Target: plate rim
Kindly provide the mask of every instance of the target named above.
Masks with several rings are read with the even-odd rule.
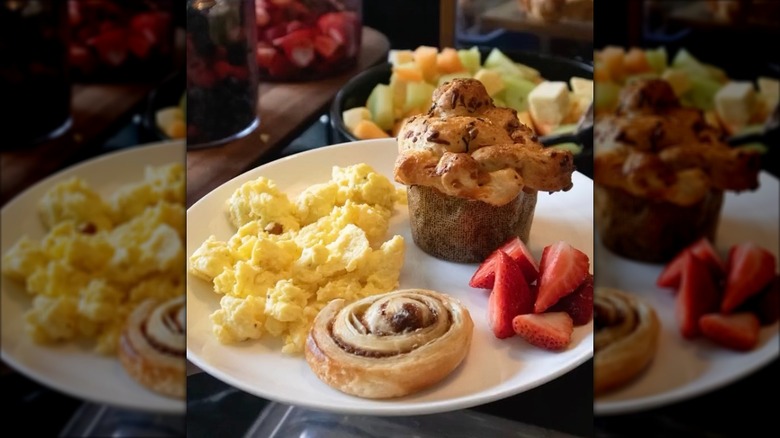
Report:
[[[487,393],[481,396],[467,395],[452,399],[447,399],[430,402],[418,402],[401,406],[390,403],[386,405],[363,408],[352,406],[344,407],[329,405],[322,402],[317,403],[259,389],[248,384],[213,366],[192,350],[188,341],[186,359],[202,371],[223,382],[246,392],[269,400],[321,411],[344,414],[387,416],[421,415],[439,413],[469,408],[520,394],[548,383],[581,366],[593,357],[592,341],[589,351],[582,353],[565,366],[534,381],[520,386]],[[297,159],[304,155],[319,153],[326,153],[330,149],[354,147],[358,148],[367,144],[380,144],[395,141],[391,138],[341,142],[316,148],[291,155],[251,168],[215,187],[191,205],[187,210],[188,215],[210,196],[214,192],[226,186],[250,179],[255,172],[259,172],[261,168],[271,165],[278,166],[284,162]],[[593,184],[592,179],[580,172],[574,171],[581,177]],[[592,331],[584,337],[594,336]]]
[[[29,368],[8,351],[4,344],[0,343],[0,357],[10,368],[40,385],[59,392],[76,399],[108,406],[152,413],[175,414],[183,414],[186,410],[186,400],[176,400],[155,393],[148,388],[149,393],[158,397],[162,400],[171,400],[170,406],[157,408],[138,403],[128,403],[120,397],[114,400],[108,400],[91,394],[87,395],[76,390],[69,386],[51,378],[38,370]],[[85,167],[99,166],[103,161],[111,161],[120,159],[124,156],[146,153],[151,149],[182,148],[182,165],[186,153],[185,140],[178,139],[143,143],[113,151],[106,152],[94,157],[73,164],[50,174],[26,188],[7,201],[0,209],[0,219],[13,209],[31,193],[59,182],[67,175],[78,172]],[[117,356],[116,361],[120,362]]]

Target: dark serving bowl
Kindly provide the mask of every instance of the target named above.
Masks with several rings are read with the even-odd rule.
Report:
[[[347,129],[342,118],[342,113],[346,110],[365,105],[368,97],[375,86],[380,83],[389,84],[392,66],[388,63],[383,63],[370,68],[353,77],[338,92],[330,107],[330,121],[336,143],[360,140]],[[574,76],[593,79],[593,65],[583,61],[542,54],[530,52],[512,52],[501,50],[514,61],[527,65],[538,70],[544,79],[554,81],[567,81]],[[586,175],[591,176],[592,170],[592,144],[584,146],[583,151],[576,156],[577,169]],[[489,52],[488,48],[482,51],[483,62]]]

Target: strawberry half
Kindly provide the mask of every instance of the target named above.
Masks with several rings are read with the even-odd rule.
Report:
[[[517,262],[505,253],[499,251],[497,260],[495,280],[495,286],[488,300],[488,322],[495,336],[500,339],[513,336],[512,319],[517,315],[532,312],[535,298],[525,280]]]
[[[701,331],[704,336],[725,347],[736,350],[745,351],[752,350],[758,343],[760,327],[759,320],[754,314],[747,312],[742,312],[729,315],[723,315],[718,313],[714,313],[703,315],[699,320],[699,326]]]
[[[535,305],[535,312],[540,313],[546,310],[557,302],[563,297],[571,293],[584,282],[589,274],[589,259],[586,254],[563,241],[560,241],[544,248],[540,264],[540,272],[538,296]]]
[[[682,251],[671,261],[666,266],[657,279],[656,284],[660,287],[677,289],[679,286],[683,268],[683,263],[684,253],[690,252],[697,257],[706,262],[712,273],[719,279],[723,278],[726,273],[726,267],[721,258],[717,253],[709,240],[705,236],[686,248]]]
[[[759,293],[749,298],[734,311],[737,313],[747,311],[755,314],[759,319],[762,326],[767,325],[771,325],[780,319],[780,275],[776,275],[772,281]]]
[[[496,260],[500,251],[505,253],[518,262],[523,273],[527,283],[532,283],[537,280],[539,273],[539,266],[535,259],[528,248],[519,237],[515,236],[508,240],[486,258],[474,273],[469,283],[470,286],[476,288],[489,289],[493,288],[495,277],[495,272]]]
[[[549,350],[555,351],[564,349],[569,345],[573,331],[573,323],[571,318],[566,312],[553,312],[549,313],[517,315],[512,321],[512,326],[516,334],[532,345]]]
[[[710,272],[705,262],[691,253],[685,253],[681,284],[677,295],[675,309],[680,331],[684,338],[693,338],[699,334],[699,318],[705,314],[717,311],[720,300],[719,292],[714,283]]]
[[[118,66],[124,63],[127,57],[128,49],[127,32],[123,29],[115,29],[98,35],[88,40],[87,44],[93,47],[102,61],[110,66]]]
[[[572,319],[574,326],[578,326],[586,324],[593,318],[593,296],[594,292],[593,275],[588,275],[583,283],[572,293],[562,298],[554,305],[547,310],[553,312],[561,311],[567,313]]]
[[[728,273],[726,281],[726,286],[721,308],[721,313],[730,313],[748,298],[758,293],[771,282],[775,275],[775,256],[767,250],[751,242],[745,242],[732,247],[729,253]]]

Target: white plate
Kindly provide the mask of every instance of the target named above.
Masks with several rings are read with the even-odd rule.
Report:
[[[413,287],[434,289],[456,296],[467,306],[475,322],[475,330],[471,349],[464,363],[448,378],[426,391],[399,399],[378,401],[345,395],[321,382],[311,371],[302,356],[285,356],[280,351],[280,344],[270,341],[256,341],[235,345],[222,345],[213,334],[209,315],[219,308],[219,297],[207,282],[188,275],[187,310],[188,359],[204,371],[229,384],[263,398],[316,409],[346,413],[380,415],[408,415],[440,412],[465,408],[511,396],[541,385],[567,372],[592,357],[592,323],[575,329],[571,346],[566,351],[555,353],[530,346],[518,338],[499,340],[494,337],[486,322],[487,296],[483,291],[471,289],[468,282],[477,265],[449,263],[428,256],[414,245],[410,232],[406,207],[392,218],[389,234],[402,234],[407,243],[405,261],[400,280],[400,288]],[[347,143],[305,152],[261,166],[233,179],[202,198],[188,210],[187,250],[190,255],[211,233],[220,239],[228,239],[234,232],[225,214],[225,201],[241,184],[262,175],[275,181],[291,197],[310,184],[329,181],[332,165],[344,166],[364,162],[392,180],[392,168],[398,150],[394,140],[375,140]],[[592,181],[578,172],[574,176],[574,188],[568,192],[539,195],[529,246],[536,257],[540,257],[543,247],[562,239],[592,256],[593,240],[592,215]]]
[[[136,383],[124,370],[117,357],[104,357],[92,351],[88,346],[73,344],[54,346],[41,346],[33,342],[24,330],[23,314],[31,307],[31,300],[23,285],[3,277],[0,281],[2,292],[2,358],[7,364],[34,380],[72,396],[94,402],[123,408],[165,413],[184,413],[185,402],[158,395]],[[39,240],[47,233],[37,217],[37,203],[47,190],[69,177],[79,176],[102,195],[108,195],[120,186],[143,178],[145,165],[161,165],[176,161],[184,162],[185,144],[179,141],[146,145],[101,156],[68,168],[41,181],[7,203],[2,210],[2,242],[1,249],[3,254],[24,234]]]
[[[595,398],[594,413],[598,415],[622,414],[654,408],[695,397],[732,383],[764,366],[778,356],[780,336],[777,323],[761,330],[759,347],[750,352],[735,352],[715,345],[704,339],[684,340],[679,333],[674,311],[675,298],[669,290],[656,287],[655,282],[663,266],[630,261],[614,254],[601,245],[597,234],[596,241],[597,267],[596,284],[631,291],[655,308],[662,325],[657,354],[648,369],[629,385],[613,393]],[[756,192],[726,193],[716,240],[715,249],[725,258],[730,247],[736,243],[751,240],[778,255],[778,225],[780,221],[778,179],[763,171],[760,175],[760,187]]]

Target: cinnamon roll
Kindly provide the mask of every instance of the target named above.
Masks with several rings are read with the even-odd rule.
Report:
[[[450,374],[464,359],[470,347],[473,325],[469,312],[459,301],[447,295],[435,291],[419,289],[406,289],[368,297],[348,304],[342,299],[334,299],[318,313],[307,339],[305,358],[313,372],[323,381],[332,387],[348,394],[371,399],[398,397],[414,393],[434,385]]]
[[[659,320],[653,308],[629,294],[620,290],[605,288],[597,288],[594,295],[594,322],[595,328],[594,351],[594,393],[598,395],[623,385],[641,373],[652,360],[656,352],[660,328]]]
[[[185,358],[185,300],[183,295],[161,303],[153,300],[147,300],[138,305],[129,316],[120,340],[119,356],[122,364],[131,377],[146,387],[161,394],[176,398],[184,398],[186,381]]]

